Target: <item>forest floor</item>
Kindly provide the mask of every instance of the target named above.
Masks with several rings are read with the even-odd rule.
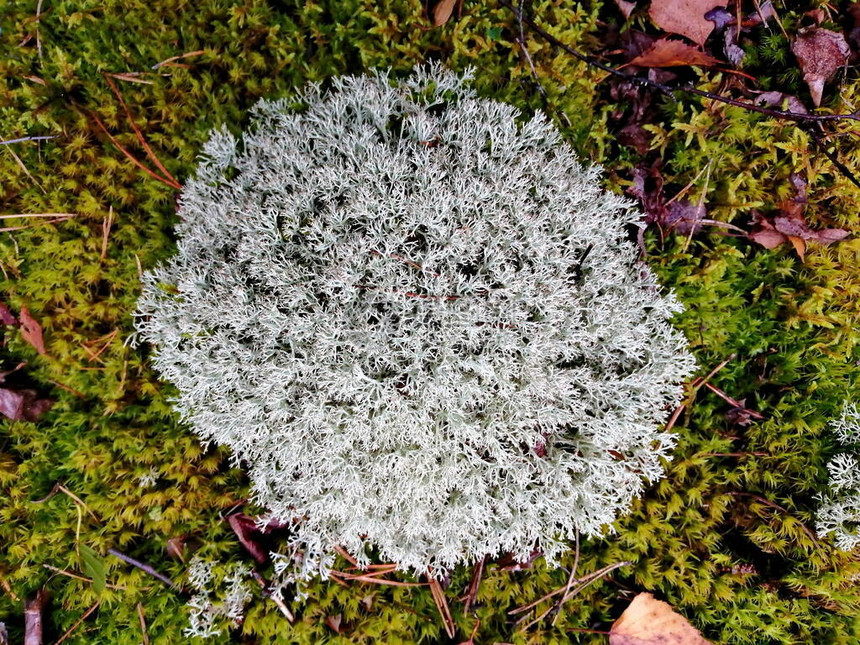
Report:
[[[815,531],[815,512],[828,483],[827,463],[838,449],[827,426],[858,393],[860,318],[860,82],[860,6],[849,2],[716,1],[420,0],[6,0],[0,11],[0,329],[0,587],[0,642],[52,643],[169,644],[187,641],[188,563],[194,555],[219,562],[214,575],[222,581],[235,561],[257,571],[260,581],[242,621],[223,620],[218,643],[605,643],[613,623],[640,591],[664,600],[714,643],[860,643],[860,552],[842,552]],[[638,199],[644,214],[643,257],[686,307],[679,321],[702,368],[670,422],[679,442],[665,479],[651,487],[605,538],[573,545],[562,569],[548,569],[539,554],[525,566],[503,558],[456,571],[440,586],[382,569],[384,580],[354,576],[343,558],[335,566],[346,573],[309,585],[304,596],[277,603],[264,592],[273,569],[266,552],[278,536],[258,534],[248,521],[262,511],[248,504],[249,483],[223,450],[203,448],[171,409],[172,388],[157,380],[144,348],[128,345],[141,273],[173,254],[177,195],[211,129],[223,124],[238,133],[257,99],[286,96],[308,82],[382,67],[404,72],[432,58],[458,71],[474,66],[479,94],[549,115],[584,160],[603,166],[605,188]],[[557,603],[566,587],[577,593]]]

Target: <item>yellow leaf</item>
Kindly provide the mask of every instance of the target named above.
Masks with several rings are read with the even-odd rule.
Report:
[[[610,629],[609,645],[710,645],[692,625],[683,617],[675,612],[669,604],[655,599],[651,593],[639,593]]]

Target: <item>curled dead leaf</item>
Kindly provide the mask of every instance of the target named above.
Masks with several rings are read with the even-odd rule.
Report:
[[[241,513],[237,513],[227,518],[229,524],[242,545],[254,559],[258,564],[265,564],[269,559],[268,541],[264,532],[260,530],[255,520],[247,515]]]
[[[683,616],[674,611],[669,604],[655,599],[651,593],[639,593],[610,628],[609,645],[711,645]]]
[[[824,85],[846,62],[850,53],[850,48],[843,34],[816,27],[810,27],[799,31],[791,47],[803,73],[803,79],[807,83],[815,106],[820,106]]]

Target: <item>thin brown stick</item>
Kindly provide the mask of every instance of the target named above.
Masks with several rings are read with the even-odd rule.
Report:
[[[252,573],[255,580],[261,588],[264,596],[267,597],[273,601],[291,625],[295,623],[295,616],[286,605],[280,596],[271,592],[269,584],[260,573],[253,569]]]
[[[18,213],[14,214],[8,214],[0,215],[0,220],[20,218],[64,218],[66,219],[76,217],[76,214],[72,213]]]
[[[709,453],[703,453],[694,455],[694,457],[736,457],[759,456],[769,456],[769,453],[765,452],[711,452]]]
[[[551,623],[553,626],[556,624],[560,611],[564,597],[569,593],[574,582],[579,562],[580,555],[579,538],[578,530],[575,534],[575,558],[562,598],[556,602],[553,608],[554,615]]]
[[[49,224],[67,221],[71,217],[62,217],[54,219],[48,220],[43,220],[37,223],[19,226],[7,227],[0,228],[0,232],[10,232],[29,229],[42,224]]]
[[[358,566],[357,560],[346,551],[343,547],[337,545],[334,547],[334,551],[348,562],[354,566]]]
[[[507,615],[515,615],[526,612],[543,602],[555,596],[565,592],[566,586],[557,589],[532,602],[509,611]],[[575,582],[580,583],[597,578],[619,567],[631,564],[631,562],[625,562],[609,565],[583,577]]]
[[[55,642],[55,645],[59,645],[65,641],[80,625],[87,618],[99,607],[101,601],[96,601],[62,636]]]
[[[160,67],[181,59],[183,58],[205,54],[207,50],[198,50],[190,52],[168,58],[153,65],[151,69],[155,70]]]
[[[58,574],[74,579],[93,584],[93,579],[47,564],[43,563],[43,567]],[[106,583],[106,587],[111,589],[124,591],[128,588],[121,585],[117,585]]]
[[[142,604],[139,601],[137,604],[137,611],[141,627],[143,645],[150,645],[150,640],[148,635],[147,624],[146,624],[144,612]]]
[[[456,634],[456,627],[443,591],[438,580],[432,577],[432,575],[428,575],[427,578],[433,599],[441,616],[446,632],[449,638],[453,639]]]
[[[519,10],[517,13],[519,29],[519,36],[514,38],[529,66],[538,89],[542,96],[546,99],[547,94],[541,83],[532,59],[528,50],[524,30],[524,26],[522,17],[524,13],[525,0],[520,0]]]
[[[587,587],[616,569],[633,563],[626,561],[608,566],[581,580],[579,586],[564,594],[559,603],[562,604],[576,595]],[[550,606],[541,614],[521,628],[519,631],[525,631],[542,620],[553,610],[554,606]],[[516,622],[520,623],[525,620],[525,616]]]
[[[152,567],[125,554],[112,547],[108,549],[108,553],[120,559],[128,564],[140,569],[175,590],[181,590],[181,587],[165,576],[157,571]]]
[[[764,416],[757,412],[747,408],[738,401],[724,392],[724,391],[710,383],[705,383],[703,385],[734,407],[744,409],[750,416],[759,420],[764,419]]]
[[[818,148],[844,176],[848,178],[855,186],[860,187],[860,180],[845,164],[841,162],[835,154],[829,150],[826,143],[814,126],[809,126],[803,128],[813,140]]]
[[[115,79],[134,83],[152,85],[154,84],[154,81],[143,79],[138,77],[140,73],[134,72],[127,73],[106,73],[110,76]]]
[[[418,587],[427,586],[427,583],[414,583],[378,578],[375,577],[371,574],[365,574],[357,575],[335,570],[330,570],[328,575],[339,582],[364,582],[374,584],[404,587]]]
[[[120,102],[124,110],[134,132],[150,159],[163,174],[168,179],[175,184],[179,185],[179,183],[160,161],[152,150],[136,123],[130,109],[124,100],[117,86],[109,76],[105,75],[105,79],[109,86]]]

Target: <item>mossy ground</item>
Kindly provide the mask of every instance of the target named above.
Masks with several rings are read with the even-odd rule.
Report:
[[[308,81],[382,66],[403,70],[433,57],[456,69],[475,65],[481,93],[552,115],[582,156],[607,167],[607,187],[623,191],[635,166],[658,159],[670,194],[692,183],[687,197],[705,200],[710,218],[747,227],[752,208],[767,211],[791,195],[790,173],[803,172],[809,181],[809,221],[859,230],[860,193],[792,123],[690,97],[658,98],[652,149],[644,156],[616,142],[616,109],[602,74],[532,36],[528,47],[546,96],[539,91],[515,38],[520,35],[512,12],[490,0],[466,1],[462,16],[431,30],[418,0],[271,0],[45,1],[36,20],[37,2],[9,0],[0,12],[0,133],[4,139],[41,134],[57,138],[0,148],[1,213],[72,213],[65,221],[2,220],[25,228],[0,236],[1,292],[15,312],[25,305],[44,328],[47,354],[40,356],[8,327],[3,369],[28,361],[15,378],[58,401],[39,422],[0,425],[0,616],[15,643],[23,631],[23,599],[44,586],[53,596],[46,613],[48,640],[55,640],[97,601],[99,605],[65,643],[143,643],[142,614],[150,644],[184,643],[185,597],[106,553],[113,546],[180,581],[185,566],[165,552],[168,539],[186,535],[208,558],[248,558],[222,517],[248,494],[247,482],[218,449],[205,450],[177,421],[169,405],[171,392],[149,369],[145,350],[127,346],[140,271],[171,255],[176,191],[133,165],[96,123],[100,120],[119,144],[145,163],[149,162],[108,79],[117,85],[147,143],[179,182],[189,175],[208,129],[223,123],[237,132],[256,99],[284,95]],[[705,372],[734,355],[710,382],[766,418],[749,426],[732,423],[729,403],[702,387],[674,426],[680,442],[666,479],[652,488],[606,539],[582,544],[579,572],[623,561],[632,562],[566,603],[554,627],[547,620],[518,633],[506,612],[565,584],[567,573],[541,566],[514,573],[489,564],[474,610],[464,614],[459,600],[471,571],[456,571],[446,594],[464,642],[478,622],[474,643],[605,642],[606,636],[574,630],[607,629],[635,591],[648,590],[671,603],[716,643],[856,643],[860,637],[860,555],[840,553],[808,532],[833,446],[825,425],[857,391],[860,239],[810,249],[803,263],[787,246],[770,251],[715,227],[693,237],[648,235],[648,261],[688,306],[680,320]],[[242,625],[216,642],[341,643],[448,643],[428,589],[318,583],[295,606],[299,621],[290,627],[272,602],[257,597]],[[540,23],[556,37],[587,50],[598,50],[601,30],[621,17],[612,5],[541,0],[532,4]],[[762,87],[805,91],[777,35],[749,53]],[[109,587],[98,595],[90,582],[47,569],[45,564],[81,576],[80,544],[101,554]],[[843,162],[860,174],[856,123],[828,126]],[[860,100],[860,86],[849,78],[826,94],[825,109],[844,111]],[[689,73],[702,89],[729,91],[727,74]],[[801,19],[798,8],[781,15],[788,30]],[[59,482],[87,507],[62,492],[40,502]],[[155,486],[140,486],[139,477],[156,473]],[[341,614],[340,635],[324,619]],[[154,69],[157,63],[188,52],[198,52]]]

